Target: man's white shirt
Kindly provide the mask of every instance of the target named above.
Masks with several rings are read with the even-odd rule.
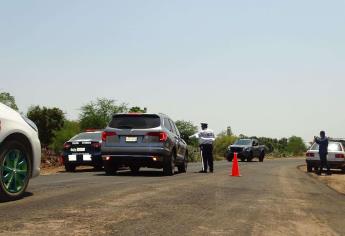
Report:
[[[213,130],[209,129],[204,129],[206,130],[201,130],[201,131],[189,137],[191,138],[193,137],[198,138],[199,142],[199,145],[208,144],[213,144],[215,140],[215,136]]]

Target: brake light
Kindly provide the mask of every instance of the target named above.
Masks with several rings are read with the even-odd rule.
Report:
[[[306,156],[309,157],[314,157],[316,155],[313,153],[306,153]]]
[[[343,154],[335,154],[335,157],[338,158],[345,158],[345,155]]]
[[[65,143],[64,145],[64,149],[69,149],[71,146],[71,144],[69,143]]]
[[[163,132],[152,132],[147,134],[148,136],[159,137],[159,141],[162,142],[163,142],[167,141],[168,137],[167,133]]]
[[[92,143],[92,147],[97,149],[98,148],[102,147],[101,146],[101,143]]]
[[[112,136],[116,136],[117,135],[116,132],[111,132],[106,131],[102,132],[102,141],[104,141],[105,142],[107,138],[108,137]]]

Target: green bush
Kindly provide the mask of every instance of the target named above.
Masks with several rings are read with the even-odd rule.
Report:
[[[224,158],[226,154],[228,146],[234,143],[237,139],[237,137],[235,136],[229,136],[223,133],[216,138],[214,145],[214,152],[215,156],[220,156],[218,157]]]
[[[188,162],[196,162],[200,161],[201,157],[200,153],[200,149],[198,147],[192,146],[189,145],[188,148]]]
[[[61,130],[55,132],[55,135],[51,144],[50,147],[56,154],[60,153],[63,147],[63,144],[71,138],[77,134],[80,133],[80,126],[78,122],[74,121],[70,121],[66,120],[64,123],[64,125]]]
[[[302,138],[294,136],[293,136],[288,139],[287,147],[286,148],[288,153],[292,154],[293,156],[297,156],[302,155],[305,151],[306,153],[306,148],[305,144],[302,139]]]

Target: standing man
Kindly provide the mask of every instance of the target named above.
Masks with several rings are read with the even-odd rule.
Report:
[[[215,140],[215,136],[213,131],[209,129],[208,128],[208,124],[206,123],[201,123],[201,131],[191,136],[190,137],[190,138],[195,137],[199,139],[199,145],[201,150],[202,162],[203,165],[201,170],[200,173],[207,173],[208,166],[210,171],[212,174],[214,170],[213,165],[213,144]]]
[[[314,141],[319,145],[320,166],[320,168],[318,172],[316,173],[319,175],[321,175],[324,168],[325,166],[327,169],[326,175],[331,175],[330,168],[328,164],[327,158],[328,152],[328,144],[329,142],[327,137],[326,136],[325,131],[321,131],[320,134],[320,138],[316,137],[314,137]]]

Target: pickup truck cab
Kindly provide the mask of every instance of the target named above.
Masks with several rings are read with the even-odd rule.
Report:
[[[233,160],[234,154],[235,153],[237,153],[239,158],[243,161],[247,160],[249,162],[253,160],[254,158],[258,158],[260,162],[263,162],[265,155],[265,146],[263,145],[259,145],[259,143],[257,139],[238,139],[234,144],[229,146],[226,155],[226,159],[231,162]]]

